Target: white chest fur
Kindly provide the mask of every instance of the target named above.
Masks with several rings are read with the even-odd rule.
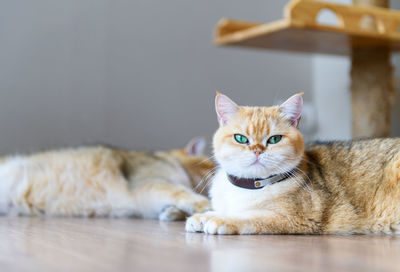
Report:
[[[234,214],[243,211],[262,209],[267,209],[273,206],[273,200],[295,188],[296,184],[289,179],[285,180],[285,181],[266,186],[260,189],[246,189],[238,187],[229,182],[226,172],[220,169],[215,176],[212,183],[210,194],[213,210],[226,214]]]

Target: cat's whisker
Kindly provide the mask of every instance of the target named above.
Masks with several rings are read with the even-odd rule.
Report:
[[[216,165],[215,167],[211,169],[211,170],[207,172],[197,185],[195,186],[193,190],[196,191],[200,188],[199,187],[205,183],[205,184],[202,188],[200,192],[201,193],[207,186],[212,179],[211,177],[213,176],[218,168]]]
[[[303,156],[301,159],[302,160],[310,164],[311,164],[316,167],[320,168],[320,165],[317,164],[307,159]]]
[[[201,190],[200,189],[200,194],[205,190],[212,181],[216,171],[217,171],[218,168],[216,167],[214,167],[209,173],[206,177],[207,178],[203,179],[202,183],[204,183],[205,181],[205,183]]]
[[[212,169],[205,174],[204,176],[194,188],[194,190],[196,190],[201,186],[203,182],[207,181],[211,175],[213,175],[214,172],[213,172],[215,168]]]
[[[299,181],[300,178],[301,186],[309,192],[311,192],[311,190],[306,181],[303,177],[296,173],[290,173],[289,175],[293,176],[296,180],[297,181]],[[308,179],[307,175],[305,175],[303,171],[301,171],[302,170],[296,167],[294,168],[296,171],[300,170]]]
[[[212,180],[212,179],[215,174],[217,170],[217,167],[216,167],[210,171],[205,177],[203,181],[203,182],[205,181],[209,182],[208,181]]]
[[[311,185],[311,181],[310,179],[305,172],[298,167],[293,168],[300,172],[306,177],[308,181],[308,182],[304,180],[303,177],[300,176],[294,173],[293,174],[289,174],[294,180],[300,186],[308,192],[311,193],[312,191],[308,183],[309,182]],[[270,160],[268,157],[266,161],[274,167],[279,169],[279,172],[284,172],[284,170],[280,166],[278,162]],[[310,163],[312,163],[311,161]],[[299,180],[300,178],[300,182]]]
[[[213,179],[209,179],[205,185],[203,187],[199,193],[202,194],[202,193],[207,187],[211,182],[212,180]]]
[[[296,170],[299,171],[306,177],[310,184],[312,183],[310,178],[309,177],[303,170],[298,167],[295,167]],[[308,184],[307,185],[308,187]]]
[[[311,194],[312,192],[312,191],[309,187],[307,183],[302,177],[295,173],[288,173],[289,177],[291,177],[291,181],[292,180],[302,189]],[[280,172],[285,172],[280,166],[276,166],[276,168],[278,168]]]
[[[201,164],[207,161],[215,161],[215,155],[213,155],[209,157],[204,159],[204,160],[201,161],[195,164],[196,166]]]
[[[311,190],[306,186],[305,185],[304,179],[303,179],[300,177],[296,175],[292,175],[291,177],[299,187],[300,188],[308,192],[309,193],[311,193]]]
[[[312,192],[311,188],[307,185],[307,183],[302,177],[298,176],[295,178],[298,180],[300,180],[301,188],[302,188],[311,194]]]

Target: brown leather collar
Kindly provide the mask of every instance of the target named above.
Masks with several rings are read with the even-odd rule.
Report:
[[[266,185],[270,185],[283,181],[288,178],[291,177],[294,172],[294,168],[293,170],[280,174],[272,175],[266,178],[239,178],[239,177],[227,174],[228,180],[234,185],[241,188],[250,189],[260,189],[266,186]]]

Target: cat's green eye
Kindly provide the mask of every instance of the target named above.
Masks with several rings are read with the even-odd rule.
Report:
[[[234,137],[237,142],[241,144],[246,144],[248,143],[248,139],[244,136],[240,134],[235,134]]]
[[[273,135],[275,136],[271,136],[267,141],[268,144],[275,144],[279,142],[280,140],[281,142],[282,136],[283,135]]]

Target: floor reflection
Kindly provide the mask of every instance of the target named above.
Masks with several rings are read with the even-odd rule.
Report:
[[[193,247],[201,247],[210,251],[211,270],[216,272],[227,271],[248,271],[249,266],[255,270],[285,270],[294,271],[311,269],[317,271],[369,271],[373,270],[380,271],[400,271],[400,238],[396,236],[387,236],[383,235],[377,236],[315,236],[285,235],[281,236],[275,235],[245,236],[222,236],[206,235],[199,233],[187,233],[186,238],[186,245]]]
[[[184,222],[159,222],[155,220],[125,219],[94,219],[76,218],[0,217],[0,271],[5,271],[4,267],[20,271],[131,271],[213,271],[217,272],[230,271],[363,271],[400,271],[400,237],[384,235],[368,236],[326,236],[278,235],[233,235],[229,236],[207,235],[200,233],[185,233]]]

